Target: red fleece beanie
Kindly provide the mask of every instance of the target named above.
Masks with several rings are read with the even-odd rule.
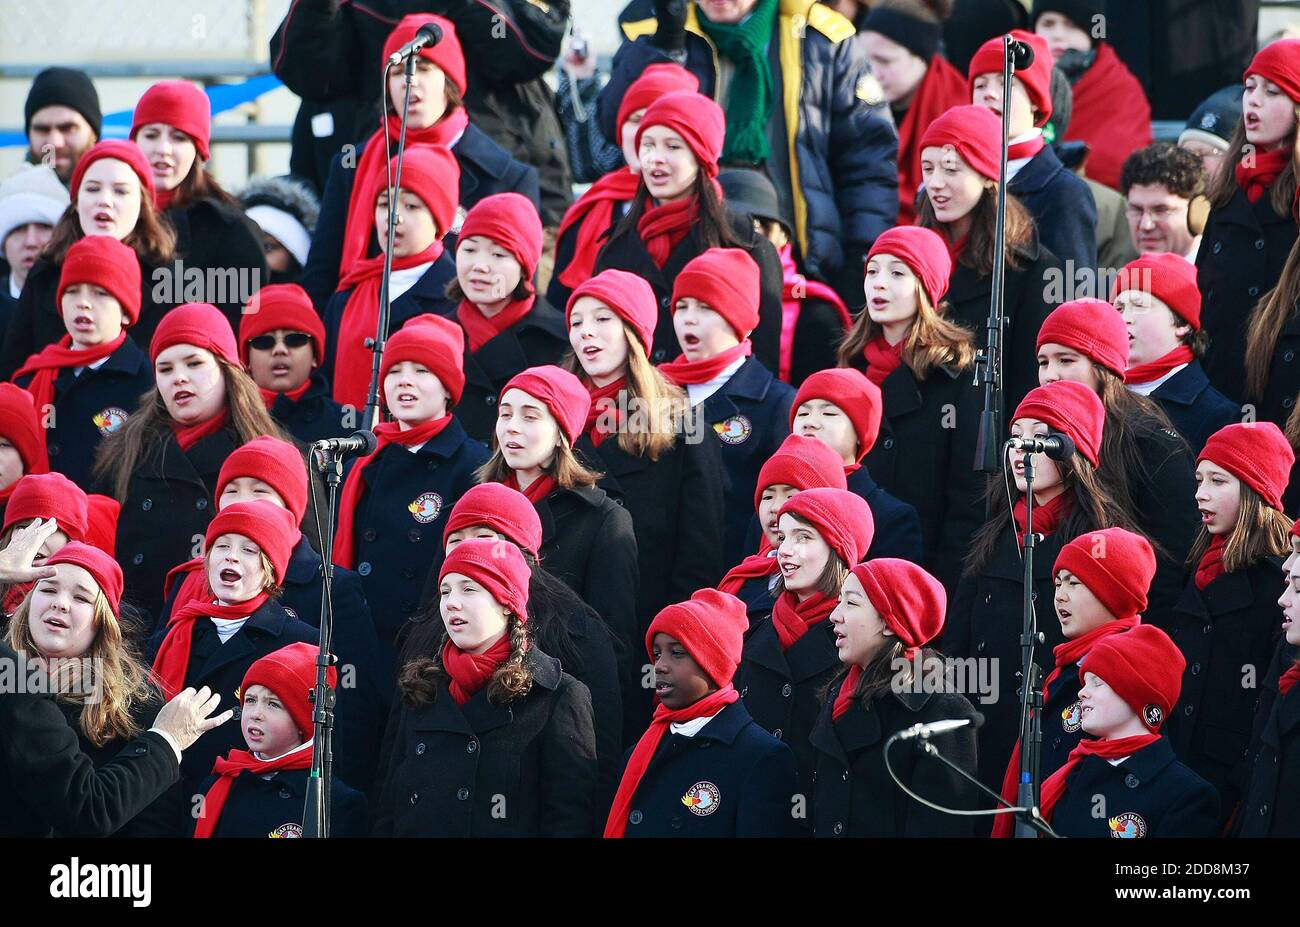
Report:
[[[591,403],[591,394],[576,375],[554,365],[543,365],[526,369],[511,379],[501,391],[500,399],[511,389],[521,390],[544,404],[556,420],[570,445],[574,444],[584,428]]]
[[[760,269],[747,252],[738,248],[710,248],[688,262],[676,276],[671,298],[674,311],[679,300],[685,297],[692,297],[704,303],[725,318],[741,341],[745,340],[759,323]]]
[[[999,117],[985,106],[963,105],[951,108],[933,121],[922,136],[920,148],[952,146],[966,163],[979,174],[996,182],[1000,177],[1001,125]]]
[[[139,100],[134,110],[130,138],[133,142],[143,126],[156,123],[165,124],[181,131],[190,137],[201,160],[210,160],[211,106],[207,93],[185,80],[160,81],[150,87]]]
[[[1099,454],[1104,434],[1105,410],[1101,400],[1094,391],[1077,382],[1062,380],[1037,387],[1029,392],[1016,409],[1011,418],[1012,422],[1021,419],[1033,419],[1043,422],[1053,429],[1070,437],[1079,452],[1095,467],[1099,465]]]
[[[1079,664],[1079,678],[1082,683],[1085,673],[1091,673],[1099,677],[1129,705],[1150,731],[1157,732],[1178,701],[1186,659],[1165,632],[1152,625],[1140,624],[1127,631],[1105,637],[1096,642]]]
[[[460,401],[465,381],[463,361],[464,337],[463,330],[453,321],[427,312],[411,320],[388,339],[382,357],[380,375],[380,384],[393,366],[404,361],[411,361],[422,364],[436,375],[449,395],[453,405]]]
[[[867,260],[879,254],[889,255],[903,261],[918,279],[932,306],[937,309],[942,298],[947,291],[952,268],[952,260],[947,244],[941,236],[932,230],[918,226],[900,226],[890,229],[878,236],[868,253]]]
[[[831,549],[850,567],[858,563],[866,556],[874,538],[874,519],[868,503],[856,494],[847,490],[816,488],[800,492],[788,500],[779,510],[778,517],[788,513],[812,524]]]
[[[1274,41],[1258,51],[1243,75],[1243,81],[1252,74],[1256,74],[1275,84],[1294,102],[1300,103],[1300,39],[1291,38]]]
[[[645,109],[662,97],[674,92],[699,92],[699,82],[696,76],[678,64],[665,62],[648,65],[638,78],[629,85],[618,108],[615,125],[617,137],[614,141],[620,142],[623,125],[634,112]]]
[[[0,435],[14,445],[23,463],[24,474],[46,473],[49,469],[44,431],[30,392],[11,383],[0,383]]]
[[[626,271],[612,269],[601,272],[578,286],[571,294],[566,306],[566,325],[577,301],[584,296],[591,297],[606,305],[634,329],[647,355],[651,352],[656,324],[658,319],[658,303],[651,285],[638,275]]]
[[[1146,292],[1165,303],[1175,313],[1195,330],[1200,330],[1201,294],[1198,287],[1196,266],[1179,256],[1171,253],[1146,253],[1123,267],[1117,277],[1110,295],[1112,304],[1126,289]]]
[[[121,506],[116,499],[98,494],[87,494],[87,503],[88,526],[86,541],[106,553],[111,557],[115,556],[115,542]]]
[[[303,457],[293,445],[281,439],[263,435],[246,443],[235,450],[227,457],[220,470],[215,494],[219,500],[226,486],[236,478],[251,477],[267,483],[281,498],[292,515],[296,524],[300,524],[305,515],[308,503],[308,474]]]
[[[661,96],[647,108],[637,129],[635,144],[639,150],[643,133],[651,126],[665,126],[680,135],[694,154],[702,172],[709,178],[716,178],[719,170],[719,160],[725,137],[726,124],[723,110],[714,100],[698,92],[676,91]]]
[[[522,493],[501,483],[484,483],[473,486],[457,500],[448,518],[443,535],[443,546],[453,532],[480,525],[484,525],[504,535],[511,541],[538,558],[542,541],[543,529],[536,508]]]
[[[150,342],[150,358],[153,363],[163,351],[178,344],[184,344],[207,350],[236,367],[242,367],[238,346],[235,336],[225,315],[215,306],[209,303],[187,303],[170,310],[161,320]]]
[[[262,287],[246,304],[240,319],[238,338],[241,362],[247,368],[249,357],[249,342],[254,338],[278,330],[301,332],[310,335],[314,355],[318,363],[324,359],[325,329],[306,292],[298,284],[276,284]]]
[[[457,87],[463,99],[467,91],[466,63],[463,50],[454,23],[442,16],[425,13],[418,13],[404,16],[386,39],[383,50],[383,59],[387,59],[414,38],[421,27],[428,23],[435,23],[441,28],[443,36],[440,42],[425,47],[419,52],[419,56],[437,65],[445,74],[449,82]],[[401,66],[396,66],[389,74],[401,74]]]
[[[1021,81],[1025,88],[1032,107],[1036,110],[1035,125],[1040,127],[1046,124],[1052,115],[1051,78],[1053,59],[1046,39],[1034,33],[1018,29],[1010,32],[1014,38],[1031,46],[1034,53],[1034,59],[1028,70],[1017,70],[1012,77]],[[981,74],[996,72],[1000,76],[1004,70],[1003,36],[999,35],[985,42],[972,57],[968,70],[968,94],[973,94],[975,78]]]
[[[60,472],[24,475],[15,485],[4,511],[3,530],[7,530],[18,523],[32,519],[55,519],[59,528],[72,540],[85,541],[88,528],[87,497],[83,490]]]
[[[651,623],[645,638],[647,654],[653,664],[653,642],[656,634],[663,633],[678,641],[719,688],[730,684],[741,659],[744,637],[749,623],[744,604],[734,596],[712,589],[701,589],[693,594],[689,600],[667,606],[658,613]]]
[[[420,145],[407,150],[403,162],[399,188],[415,195],[422,200],[433,216],[438,237],[444,238],[454,223],[459,201],[460,166],[455,156],[448,148],[438,145]],[[381,164],[378,174],[371,178],[375,199],[384,191],[387,177],[397,177],[397,162],[394,156],[386,174]]]
[[[479,538],[463,541],[448,553],[439,573],[439,582],[451,573],[463,575],[482,585],[497,601],[524,623],[528,620],[527,608],[531,571],[518,546],[495,539]]]
[[[213,545],[222,535],[231,534],[242,535],[255,543],[271,562],[276,585],[283,581],[293,547],[299,536],[298,526],[289,511],[270,502],[258,500],[234,503],[223,508],[209,524],[205,534],[205,557]]]
[[[806,402],[815,399],[831,402],[848,416],[858,437],[859,446],[857,459],[859,463],[873,447],[878,436],[882,414],[882,401],[880,388],[870,381],[864,373],[852,368],[834,368],[819,371],[808,377],[801,385],[791,406],[790,425],[793,431],[799,407]]]
[[[319,645],[303,642],[295,642],[260,658],[251,665],[244,676],[239,689],[241,696],[246,695],[252,685],[261,685],[274,693],[291,717],[303,741],[312,740],[314,733],[312,694],[317,680],[316,662],[319,654]],[[327,681],[332,688],[338,688],[337,668],[332,666],[327,669]]]
[[[120,605],[123,588],[123,575],[120,567],[110,554],[90,544],[73,540],[67,544],[44,562],[43,566],[53,566],[64,563],[80,567],[89,572],[107,599],[114,617],[120,616]]]
[[[1052,574],[1065,570],[1076,576],[1115,618],[1120,619],[1136,616],[1146,609],[1148,592],[1156,570],[1156,560],[1152,545],[1145,537],[1118,527],[1112,527],[1081,535],[1064,546],[1056,559]]]
[[[1279,511],[1283,511],[1282,497],[1289,483],[1291,469],[1295,462],[1295,455],[1283,432],[1273,422],[1262,421],[1250,423],[1236,423],[1226,426],[1213,434],[1207,441],[1197,459],[1197,464],[1207,459],[1228,471],[1259,493],[1267,505]]]
[[[906,646],[909,658],[921,647],[938,636],[944,626],[947,603],[947,592],[939,581],[920,566],[905,560],[893,558],[880,558],[853,566],[851,571],[861,583],[871,603],[887,626]]]
[[[66,290],[77,284],[90,283],[107,290],[118,302],[122,310],[124,327],[128,327],[139,318],[142,299],[141,273],[138,257],[130,247],[108,236],[94,235],[79,239],[68,250],[63,262],[56,294],[55,312],[62,313],[62,298]]]
[[[156,190],[151,167],[141,149],[132,141],[117,139],[98,142],[82,155],[75,168],[69,184],[73,205],[75,205],[81,182],[87,170],[95,161],[106,158],[120,160],[129,166],[139,178],[144,194],[152,204],[156,194]]]
[[[458,234],[458,243],[474,236],[486,237],[511,253],[521,266],[523,283],[532,291],[532,283],[542,251],[543,227],[537,210],[527,198],[513,191],[489,196],[479,201],[468,211]]]
[[[1122,316],[1109,302],[1093,298],[1082,298],[1063,303],[1050,313],[1039,329],[1035,350],[1041,350],[1045,344],[1056,344],[1081,352],[1091,360],[1122,377],[1128,366],[1129,345],[1127,328]]]
[[[764,490],[773,485],[790,485],[801,491],[817,488],[847,489],[843,461],[828,445],[816,438],[791,433],[778,449],[763,465],[759,472],[753,505],[757,511]]]

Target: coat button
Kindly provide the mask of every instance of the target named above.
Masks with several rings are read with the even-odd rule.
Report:
[[[1191,716],[1194,711],[1194,706],[1189,704],[1190,705],[1185,706],[1184,711],[1185,716]]]
[[[146,512],[151,511],[153,506],[153,502],[151,498],[147,498],[142,501],[141,505],[141,509]]]
[[[847,782],[849,778],[849,774],[846,769],[842,774],[842,781]]]
[[[1126,786],[1131,789],[1137,788],[1140,783],[1137,777],[1131,773],[1126,776],[1124,782]]]
[[[470,792],[468,788],[462,787],[457,791],[456,796],[458,800],[463,801],[469,800]]]
[[[838,836],[838,835],[842,834],[843,828],[842,822],[836,822],[832,829],[834,834]]]
[[[413,543],[418,543],[421,539],[421,533],[419,529],[410,529],[408,532],[408,540]]]
[[[1267,803],[1262,803],[1259,809],[1259,815],[1263,816],[1267,815],[1268,809]]]
[[[1263,250],[1266,245],[1266,241],[1264,238],[1260,238],[1255,241],[1255,248],[1258,250]]]
[[[57,443],[52,443],[47,446],[47,456],[57,456],[60,452],[61,448]]]
[[[468,754],[473,754],[477,751],[478,747],[478,742],[474,739],[470,739],[466,746],[466,750]]]
[[[208,499],[198,499],[195,504],[196,509],[202,511],[208,508]]]
[[[1259,292],[1259,286],[1252,286],[1248,288],[1248,295],[1252,297],[1258,296]]]
[[[1283,358],[1285,362],[1291,362],[1294,358],[1294,351],[1288,350],[1283,354]]]
[[[435,460],[428,460],[425,468],[429,471],[433,471],[437,469],[439,463]]]
[[[283,800],[288,800],[293,798],[293,793],[289,789],[285,788],[281,788],[279,791],[279,798]]]
[[[742,699],[747,695],[748,689],[748,685],[742,688],[740,695]]]
[[[132,564],[136,566],[141,565],[144,561],[144,554],[135,554],[132,559]]]
[[[780,739],[782,738],[782,730],[778,728],[771,732],[775,738]]]
[[[637,810],[633,810],[629,815],[629,824],[638,825],[643,821],[643,815],[641,811]]]
[[[410,804],[414,805],[418,802],[419,798],[418,793],[412,793],[409,798]]]
[[[1212,627],[1210,624],[1205,624],[1202,629],[1203,634],[1207,634],[1211,633]]]
[[[1194,675],[1198,675],[1201,669],[1201,665],[1198,662],[1191,665],[1191,673]]]
[[[984,600],[986,604],[991,604],[992,600],[992,595],[987,593]]]
[[[416,755],[423,755],[426,751],[426,744],[422,742],[416,745],[415,751]]]
[[[682,820],[678,817],[674,817],[670,822],[671,829],[678,830],[682,828],[683,824]]]
[[[660,298],[660,305],[664,310],[670,309],[671,305],[670,297],[664,297]]]
[[[1222,242],[1215,242],[1211,251],[1215,254],[1219,254],[1222,249]]]
[[[977,644],[977,652],[982,654],[985,650],[985,642],[982,641]]]
[[[372,565],[368,562],[363,562],[358,565],[357,570],[358,575],[365,577],[370,575],[372,571]]]
[[[368,542],[374,542],[377,538],[377,532],[372,529],[368,529],[363,532],[362,537],[363,541]]]
[[[137,745],[134,749],[135,755],[143,755],[147,753],[147,747],[143,745]]]
[[[891,438],[886,438],[882,446],[886,449],[891,449],[894,445],[894,440],[891,436]]]
[[[495,405],[496,397],[490,395],[486,397],[485,401],[488,406],[492,406]]]
[[[1293,397],[1288,397],[1283,399],[1282,404],[1283,408],[1291,408],[1294,403]]]
[[[783,697],[788,698],[792,695],[792,688],[790,684],[785,684],[782,688],[781,693]]]

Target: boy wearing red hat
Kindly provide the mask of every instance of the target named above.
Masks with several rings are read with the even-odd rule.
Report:
[[[325,438],[341,436],[355,429],[356,417],[347,417],[342,406],[332,398],[330,385],[321,368],[326,356],[326,338],[324,326],[303,289],[294,283],[264,286],[248,301],[240,318],[238,336],[241,360],[258,387],[268,411],[296,439],[307,445]]]
[[[1015,72],[1009,103],[1002,84],[1003,64],[1003,38],[1000,34],[984,43],[972,57],[968,70],[968,91],[972,103],[990,108],[1001,118],[1005,104],[1010,106],[1007,171],[1009,192],[1015,194],[1034,218],[1042,244],[1060,260],[1070,281],[1080,269],[1091,273],[1097,266],[1097,207],[1085,181],[1064,167],[1042,130],[1052,115],[1051,83],[1052,57],[1046,39],[1023,30],[1012,30],[1011,36],[1033,49],[1033,60],[1029,67]]]
[[[742,640],[747,624],[744,606],[735,596],[709,589],[696,592],[688,601],[667,606],[651,622],[644,642],[653,667],[657,705],[650,725],[631,752],[605,826],[605,837],[787,837],[794,834],[796,782],[794,758],[789,748],[753,721],[731,681],[741,658]]]
[[[95,452],[102,439],[117,430],[135,410],[141,395],[153,386],[152,363],[125,331],[138,319],[141,303],[140,267],[132,249],[109,236],[98,235],[82,238],[69,248],[61,269],[57,304],[67,335],[30,357],[14,375],[14,381],[31,392],[35,406],[46,424],[46,445],[51,467],[87,490],[93,485],[91,473]]]
[[[1178,432],[1186,438],[1193,451],[1199,452],[1212,433],[1239,419],[1242,410],[1211,385],[1200,362],[1209,340],[1200,327],[1201,294],[1197,286],[1195,267],[1180,256],[1167,252],[1145,254],[1122,268],[1111,290],[1110,300],[1123,317],[1129,336],[1129,356],[1124,378],[1128,388],[1155,401],[1169,417]]]
[[[1158,733],[1178,703],[1182,674],[1187,661],[1164,632],[1150,625],[1141,625],[1098,642],[1080,663],[1080,726],[1092,738],[1081,741],[1070,753],[1065,765],[1043,781],[1039,808],[1058,836],[1132,839],[1152,837],[1210,837],[1219,833],[1219,800],[1212,786],[1176,757],[1172,741]]]
[[[200,788],[203,799],[194,822],[194,837],[301,838],[304,812],[314,748],[313,708],[310,696],[316,686],[318,645],[304,642],[291,644],[258,659],[249,667],[239,687],[241,732],[248,749],[233,749],[215,763],[211,775]],[[330,837],[359,837],[368,834],[365,796],[336,778],[331,779]],[[327,673],[330,686],[338,688],[337,671],[332,666]]]

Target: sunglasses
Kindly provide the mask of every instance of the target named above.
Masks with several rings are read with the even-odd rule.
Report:
[[[259,350],[271,350],[275,348],[279,339],[270,334],[264,334],[250,339],[248,343],[250,347]],[[299,348],[308,344],[311,339],[309,334],[298,332],[292,332],[283,336],[283,344],[289,348]]]

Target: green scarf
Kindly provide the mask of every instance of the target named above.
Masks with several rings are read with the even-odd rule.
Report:
[[[738,24],[715,24],[701,13],[698,17],[699,26],[716,47],[718,52],[734,64],[735,72],[730,84],[726,113],[726,137],[720,160],[730,163],[763,164],[771,153],[765,130],[771,114],[774,91],[773,79],[766,55],[767,47],[773,36],[780,0],[760,0],[747,19]]]

